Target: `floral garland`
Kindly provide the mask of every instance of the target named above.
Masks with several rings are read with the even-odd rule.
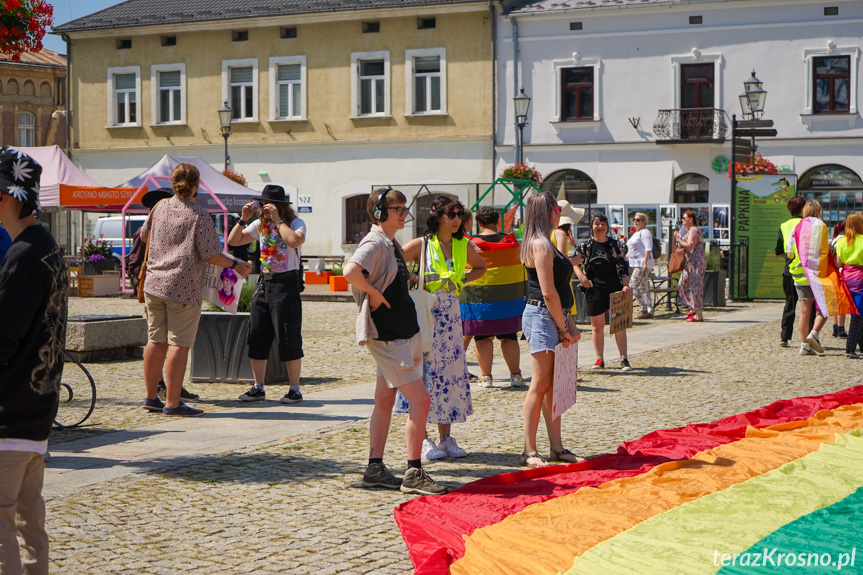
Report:
[[[733,174],[743,176],[767,175],[774,174],[778,174],[778,169],[776,165],[769,160],[762,157],[760,153],[751,154],[749,163],[744,163],[740,162],[729,164],[728,173],[730,179]]]
[[[501,178],[508,179],[527,180],[536,183],[542,182],[542,176],[538,170],[524,163],[517,163],[511,166],[507,166],[501,173]]]
[[[43,50],[42,42],[46,29],[53,25],[53,7],[45,0],[0,0],[0,52],[4,52],[11,57],[12,62],[18,62],[22,53],[27,52],[35,53]]]
[[[261,271],[265,273],[272,272],[274,263],[285,261],[284,255],[279,251],[278,246],[280,235],[276,226],[272,226],[272,222],[265,221],[262,226],[260,239],[261,247],[260,257],[261,263]]]

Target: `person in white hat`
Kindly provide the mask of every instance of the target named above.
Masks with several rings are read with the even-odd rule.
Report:
[[[573,208],[569,202],[565,200],[559,200],[557,203],[560,208],[559,211],[560,216],[558,224],[552,232],[551,241],[554,246],[563,254],[569,256],[570,246],[575,247],[575,241],[573,235],[573,229],[577,223],[583,218],[585,212],[584,208]],[[580,265],[583,261],[578,256],[570,259],[574,265]],[[576,314],[577,312],[575,300],[573,296],[573,304],[571,308],[571,313]]]

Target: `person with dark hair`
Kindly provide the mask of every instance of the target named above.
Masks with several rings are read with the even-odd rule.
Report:
[[[269,184],[265,186],[260,197],[243,206],[240,220],[229,233],[229,245],[244,245],[258,239],[261,245],[261,274],[251,302],[248,352],[252,365],[254,383],[250,389],[238,397],[243,402],[264,401],[266,397],[264,386],[267,362],[274,339],[277,343],[279,361],[285,362],[290,381],[290,389],[279,401],[284,404],[295,404],[303,400],[299,385],[303,353],[302,344],[302,305],[300,293],[301,256],[300,249],[306,238],[306,224],[295,214],[282,186]],[[259,207],[260,213],[258,220],[247,224]]]
[[[52,236],[38,221],[39,189],[42,167],[22,150],[0,146],[0,219],[13,241],[0,267],[0,574],[49,574],[49,539],[45,530],[45,504],[42,493],[48,438],[56,414],[64,360],[67,314],[67,272],[62,254]]]
[[[833,328],[833,332],[832,334],[834,338],[847,338],[848,334],[845,329],[845,315],[834,315],[830,317]],[[833,231],[833,236],[830,242],[830,246],[831,252],[834,252],[835,245],[839,238],[843,237],[845,226],[845,221],[843,220],[836,224]]]
[[[605,370],[604,353],[604,338],[605,314],[610,308],[610,295],[621,290],[629,298],[631,291],[629,287],[629,268],[625,250],[620,241],[610,236],[607,216],[601,213],[595,213],[591,218],[590,230],[591,238],[577,246],[576,254],[584,263],[583,270],[576,264],[575,271],[585,295],[587,312],[591,320],[593,348],[597,359],[591,370]],[[614,333],[620,356],[620,364],[623,371],[632,371],[627,354],[627,337],[625,329]]]
[[[687,322],[703,322],[703,313],[704,277],[706,269],[706,257],[704,249],[702,232],[698,226],[694,210],[686,209],[682,215],[683,225],[675,240],[684,250],[685,262],[683,271],[678,282],[678,288],[681,301],[690,309],[687,313]]]
[[[498,270],[493,282],[478,286],[468,286],[460,293],[460,305],[466,342],[473,336],[481,375],[478,383],[480,387],[489,388],[494,387],[492,372],[494,344],[495,337],[499,340],[502,355],[510,373],[509,384],[513,389],[525,386],[520,367],[520,350],[516,333],[521,329],[521,317],[524,305],[511,306],[513,302],[522,302],[526,294],[522,265],[518,265],[520,273],[517,278],[507,277],[512,264],[518,263],[511,259],[517,256],[520,246],[514,234],[500,234],[500,213],[491,206],[482,206],[477,211],[476,218],[479,228],[479,234],[469,238],[485,261],[488,268]],[[506,314],[501,314],[499,310],[506,310]]]
[[[459,301],[459,293],[465,284],[481,277],[486,272],[486,265],[473,246],[464,236],[463,223],[465,208],[457,199],[442,195],[436,197],[432,204],[427,221],[427,237],[410,240],[404,247],[405,257],[408,261],[425,256],[426,275],[424,279],[426,288],[438,297],[433,308],[434,330],[431,350],[423,355],[423,379],[431,399],[428,422],[438,426],[439,443],[428,437],[423,441],[423,459],[435,459],[446,457],[464,457],[468,454],[460,447],[451,433],[451,424],[463,422],[473,411],[463,339]],[[409,413],[409,399],[400,394],[396,399],[395,412]]]
[[[853,213],[848,216],[843,227],[843,235],[835,238],[835,255],[837,267],[841,267],[843,278],[853,299],[858,312],[851,315],[849,330],[845,344],[846,357],[850,359],[860,359],[856,352],[858,346],[863,348],[863,213]]]
[[[202,410],[190,407],[179,401],[190,348],[194,343],[200,318],[206,263],[234,269],[245,278],[251,270],[249,263],[236,261],[223,252],[213,221],[207,212],[195,203],[200,182],[200,173],[194,165],[181,162],[172,173],[173,197],[158,202],[141,228],[141,236],[150,245],[147,260],[147,272],[143,289],[145,296],[145,311],[148,324],[148,340],[144,353],[144,371],[146,390],[143,408],[152,411],[159,411],[168,416],[190,417],[204,415]],[[167,390],[164,404],[158,397],[157,389],[164,368]]]
[[[794,277],[803,278],[804,274],[799,257],[794,253],[791,257],[786,253],[789,240],[793,230],[802,219],[801,213],[806,201],[802,196],[794,196],[787,201],[787,208],[791,217],[780,225],[776,244],[774,252],[776,256],[785,258],[783,274],[783,290],[786,297],[785,305],[782,313],[780,339],[779,345],[787,348],[793,334],[798,297]],[[810,314],[809,330],[811,330],[814,319],[814,314]]]
[[[561,207],[548,192],[528,198],[526,206],[523,241],[520,258],[527,271],[528,294],[522,320],[523,330],[531,352],[532,375],[523,410],[524,449],[519,460],[520,466],[541,467],[548,465],[549,461],[537,453],[536,438],[540,415],[544,418],[549,441],[551,459],[568,463],[575,463],[584,460],[563,446],[561,432],[561,417],[553,419],[555,348],[560,343],[567,348],[581,339],[570,312],[573,298],[571,283],[573,261],[551,243],[551,232],[557,225]]]
[[[373,223],[344,269],[344,276],[351,285],[353,296],[358,306],[356,334],[358,344],[366,346],[378,366],[373,409],[369,425],[370,439],[369,460],[362,479],[362,486],[398,489],[406,493],[426,495],[447,493],[449,489],[436,483],[422,468],[421,453],[430,403],[429,394],[422,380],[422,341],[415,307],[408,291],[409,274],[402,248],[395,239],[396,232],[404,227],[409,212],[403,192],[389,188],[379,188],[370,194],[366,209]],[[383,460],[397,389],[409,400],[409,411],[405,426],[405,435],[408,467],[403,479],[399,479],[384,465]]]

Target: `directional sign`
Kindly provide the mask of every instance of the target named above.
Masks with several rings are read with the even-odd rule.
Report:
[[[761,129],[753,128],[751,129],[739,129],[735,131],[735,135],[741,137],[775,137],[778,133],[776,129]]]
[[[747,139],[735,138],[733,143],[734,157],[734,161],[748,163],[751,155],[754,151],[751,140]]]
[[[738,129],[749,128],[772,128],[774,124],[773,120],[764,120],[761,119],[757,120],[746,120],[738,121],[737,126]]]

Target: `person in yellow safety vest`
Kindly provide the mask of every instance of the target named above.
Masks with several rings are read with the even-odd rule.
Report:
[[[783,290],[786,297],[786,302],[783,310],[781,323],[780,346],[787,348],[792,337],[798,298],[794,278],[805,277],[799,258],[795,252],[793,258],[787,257],[786,251],[792,231],[801,220],[801,212],[806,201],[802,196],[791,197],[787,202],[787,209],[792,217],[781,224],[774,252],[776,256],[785,258],[785,264],[783,274]],[[814,314],[810,314],[808,328],[811,332]]]
[[[801,314],[798,327],[800,334],[801,342],[800,355],[814,355],[823,353],[823,347],[820,342],[819,334],[826,321],[826,317],[819,314],[815,308],[813,292],[805,273],[798,276],[795,268],[791,266],[796,262],[802,272],[802,264],[799,257],[793,231],[787,248],[788,257],[792,259],[789,267],[798,297],[801,302]],[[810,200],[805,203],[802,213],[803,218],[820,218],[822,211],[820,203],[814,200]],[[812,315],[816,315],[810,331],[805,331]]]
[[[465,457],[468,453],[460,448],[450,433],[452,424],[464,422],[472,412],[471,392],[463,343],[463,334],[458,294],[465,283],[479,278],[486,272],[486,263],[464,236],[462,225],[466,211],[463,205],[451,196],[436,196],[431,208],[427,222],[427,237],[414,239],[403,245],[406,261],[426,257],[425,287],[438,296],[433,309],[434,331],[431,350],[423,355],[423,378],[431,399],[428,423],[437,424],[440,438],[437,443],[427,436],[423,443],[422,457],[429,460],[447,457]],[[399,393],[394,409],[395,413],[407,413],[408,401]]]

